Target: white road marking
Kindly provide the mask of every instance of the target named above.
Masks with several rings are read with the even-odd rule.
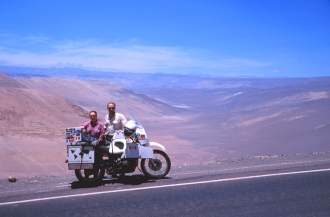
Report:
[[[66,185],[58,185],[54,187],[56,188],[69,187],[72,185],[64,184]]]
[[[183,186],[189,186],[193,185],[213,183],[226,182],[242,180],[256,179],[259,178],[272,177],[290,175],[302,174],[311,173],[323,172],[330,171],[330,168],[329,168],[324,169],[309,170],[290,172],[276,173],[260,175],[246,176],[233,178],[229,178],[210,180],[205,181],[191,182],[172,184],[156,186],[143,187],[137,188],[122,189],[106,191],[86,193],[68,195],[48,197],[31,199],[15,201],[5,202],[0,203],[0,206],[20,204],[28,203],[33,202],[43,201],[59,199],[70,198],[89,196],[106,194],[122,192],[138,191],[145,190],[154,189],[167,188]]]
[[[255,165],[240,167],[236,167],[224,169],[218,169],[210,170],[204,171],[206,170],[200,171],[185,172],[171,173],[172,178],[173,177],[177,177],[186,175],[201,174],[206,174],[219,173],[227,171],[236,171],[248,169],[261,168],[271,167],[276,166],[280,166],[306,164],[315,163],[326,162],[330,162],[330,160],[328,159],[324,159],[320,160],[301,161],[289,162],[273,163],[269,164],[269,163],[259,165]],[[59,182],[61,183],[57,183],[57,185],[53,187],[55,188],[67,188],[71,186],[71,185],[66,182]],[[26,189],[19,189],[21,190],[16,190],[0,191],[0,193],[14,193],[24,191],[26,191]],[[111,178],[105,178],[107,179],[102,179],[105,180],[111,180]],[[49,187],[45,188],[49,190]]]

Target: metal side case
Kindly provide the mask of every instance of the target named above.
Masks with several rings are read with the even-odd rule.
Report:
[[[77,169],[92,169],[93,167],[94,162],[95,158],[95,151],[93,146],[86,145],[82,146],[72,145],[68,145],[67,147],[67,151],[68,167],[70,170]]]

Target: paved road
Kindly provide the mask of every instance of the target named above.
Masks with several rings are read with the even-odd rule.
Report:
[[[54,190],[49,189],[31,192],[27,190],[10,193],[3,193],[0,197],[0,217],[68,216],[72,217],[111,216],[192,216],[217,216],[236,217],[243,216],[270,217],[274,216],[305,217],[330,217],[330,170],[322,164],[322,168],[280,168],[269,170],[252,170],[243,172],[239,170],[227,172],[216,171],[204,173],[196,171],[183,173],[186,175],[175,175],[170,179],[147,181],[141,176],[137,175],[121,180],[107,180],[100,186],[81,186],[74,182],[68,187],[64,185]],[[9,201],[15,202],[10,204],[5,203]]]

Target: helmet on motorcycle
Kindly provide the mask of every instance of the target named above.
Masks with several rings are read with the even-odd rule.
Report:
[[[138,127],[136,122],[132,120],[131,120],[127,121],[127,122],[124,127],[124,132],[125,136],[129,136],[133,134],[137,128]]]

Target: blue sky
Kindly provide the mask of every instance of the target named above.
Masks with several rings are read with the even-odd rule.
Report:
[[[106,71],[131,72],[197,74],[208,74],[222,76],[258,76],[267,77],[320,76],[330,76],[330,1],[326,0],[305,1],[291,0],[255,1],[251,0],[203,1],[151,1],[75,1],[71,0],[45,1],[25,0],[27,1],[0,0],[0,65],[30,66],[37,67],[73,67]]]

